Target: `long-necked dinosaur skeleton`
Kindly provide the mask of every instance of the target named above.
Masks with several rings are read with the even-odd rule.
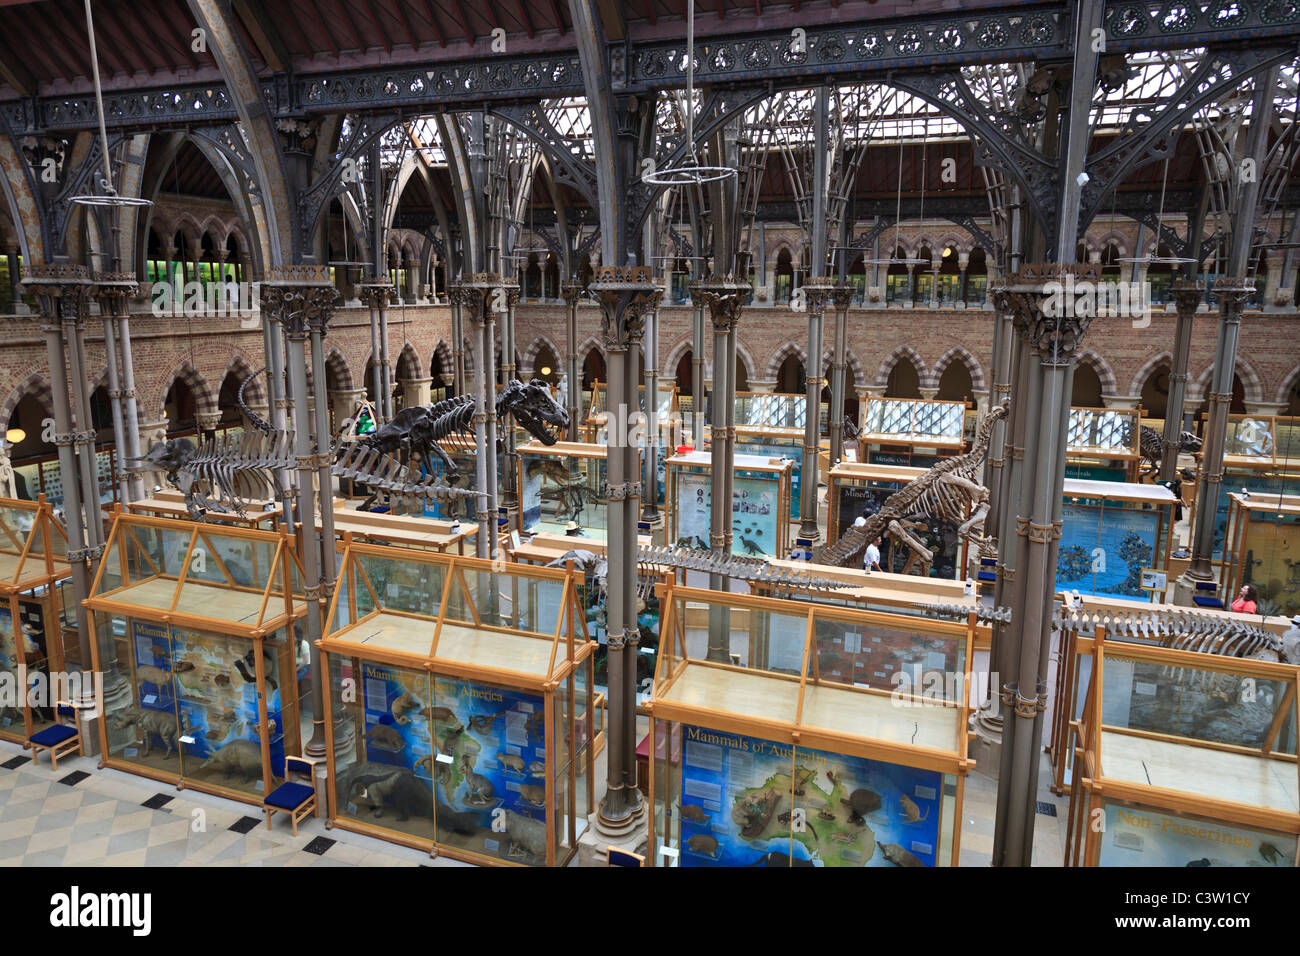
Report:
[[[994,423],[1007,414],[1007,404],[992,407],[981,423],[970,452],[940,461],[886,499],[878,511],[846,529],[838,540],[821,551],[815,559],[818,563],[836,566],[848,566],[859,561],[867,545],[878,536],[887,534],[902,546],[909,548],[926,574],[933,561],[933,554],[911,531],[920,521],[937,520],[956,525],[958,535],[976,542],[982,554],[992,550],[992,541],[983,535],[982,526],[989,507],[989,490],[977,482],[977,475],[987,453]]]

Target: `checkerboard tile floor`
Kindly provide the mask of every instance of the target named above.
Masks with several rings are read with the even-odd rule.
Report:
[[[339,829],[326,830],[323,820],[312,818],[302,823],[295,839],[284,815],[277,815],[269,832],[259,808],[108,769],[96,769],[97,758],[61,759],[58,772],[52,771],[47,758],[34,765],[20,745],[0,741],[0,866],[348,866],[460,866],[464,864]],[[74,783],[61,783],[77,770],[88,774]]]
[[[96,758],[74,758],[61,762],[57,772],[51,770],[47,758],[34,765],[19,745],[0,741],[0,866],[420,866],[468,866],[340,829],[326,830],[323,821],[314,817],[301,823],[296,839],[283,816],[276,816],[274,830],[268,831],[258,808],[191,790],[179,791],[169,785],[110,769],[96,769]],[[978,772],[967,778],[962,825],[961,866],[986,868],[991,860],[997,784]],[[1061,866],[1064,845],[1064,822],[1069,801],[1041,788],[1034,837],[1034,866]],[[1048,781],[1050,772],[1045,756],[1039,781]],[[74,770],[88,775],[69,784]],[[603,761],[599,761],[596,780],[603,780]]]

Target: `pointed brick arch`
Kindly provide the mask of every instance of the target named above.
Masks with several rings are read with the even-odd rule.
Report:
[[[522,379],[526,373],[529,377],[537,377],[536,359],[542,348],[547,347],[555,357],[557,363],[564,363],[564,352],[547,336],[543,334],[538,334],[524,354],[520,362],[518,371]]]
[[[33,373],[12,389],[0,410],[0,425],[7,428],[14,411],[24,397],[31,395],[52,418],[54,413],[52,391],[49,379],[41,373]]]
[[[1296,365],[1282,380],[1276,392],[1274,402],[1281,404],[1289,404],[1291,391],[1300,380],[1300,365]]]
[[[1127,394],[1132,396],[1141,395],[1148,379],[1162,368],[1169,368],[1172,372],[1173,362],[1172,352],[1165,351],[1148,358],[1133,376]]]
[[[194,397],[196,414],[215,413],[219,411],[217,400],[207,381],[192,365],[189,359],[185,359],[174,368],[164,381],[158,394],[157,413],[160,419],[165,411],[167,396],[176,380],[183,381],[190,389]]]
[[[424,366],[416,350],[411,342],[407,341],[402,347],[395,364],[395,378],[399,381],[410,381],[426,377],[422,370]]]
[[[222,379],[223,385],[226,378],[234,373],[241,384],[258,372],[242,355],[235,354],[224,373]],[[267,403],[267,396],[265,384],[265,375],[262,374],[253,379],[248,385],[244,393],[246,403],[259,405]]]
[[[894,349],[878,368],[874,383],[863,382],[882,388],[887,386],[891,372],[900,361],[907,360],[913,365],[917,372],[918,380],[922,383],[927,382],[927,366],[917,351],[909,345],[903,345]]]
[[[983,390],[988,388],[981,365],[972,353],[967,349],[961,346],[953,346],[937,361],[929,373],[929,380],[924,387],[938,388],[944,372],[955,361],[964,365],[969,373],[973,390]]]
[[[807,369],[807,351],[795,341],[788,341],[776,350],[766,368],[763,378],[768,381],[776,381],[779,377],[781,368],[789,357],[793,356],[797,357],[800,366]]]
[[[326,357],[326,366],[328,377],[332,377],[336,390],[351,390],[355,387],[349,364],[340,350],[336,347],[332,347]]]
[[[1237,356],[1235,374],[1241,381],[1243,388],[1243,401],[1253,403],[1264,402],[1264,394],[1262,381],[1255,369],[1244,358]],[[1208,398],[1208,393],[1212,383],[1214,365],[1212,363],[1202,370],[1188,389],[1188,398],[1199,402]]]
[[[1108,362],[1095,351],[1088,349],[1081,353],[1077,360],[1080,365],[1089,365],[1097,375],[1101,386],[1101,392],[1103,396],[1119,394],[1117,381],[1114,373]]]
[[[439,339],[432,353],[430,365],[430,375],[435,378],[435,386],[441,385],[440,376],[444,375],[449,376],[454,375],[454,356],[451,348],[445,340]]]

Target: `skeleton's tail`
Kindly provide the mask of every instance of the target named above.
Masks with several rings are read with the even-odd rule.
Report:
[[[243,380],[237,392],[237,402],[240,409],[255,429],[265,434],[274,435],[276,430],[270,423],[256,414],[245,402],[244,393],[247,385],[268,369],[264,366]]]

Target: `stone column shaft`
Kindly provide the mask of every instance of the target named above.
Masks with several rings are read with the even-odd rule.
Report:
[[[1166,408],[1164,434],[1165,453],[1161,462],[1159,476],[1161,480],[1173,480],[1177,474],[1177,444],[1182,427],[1188,379],[1190,352],[1195,312],[1203,297],[1203,283],[1182,279],[1174,281],[1172,290],[1177,308],[1175,340]]]

